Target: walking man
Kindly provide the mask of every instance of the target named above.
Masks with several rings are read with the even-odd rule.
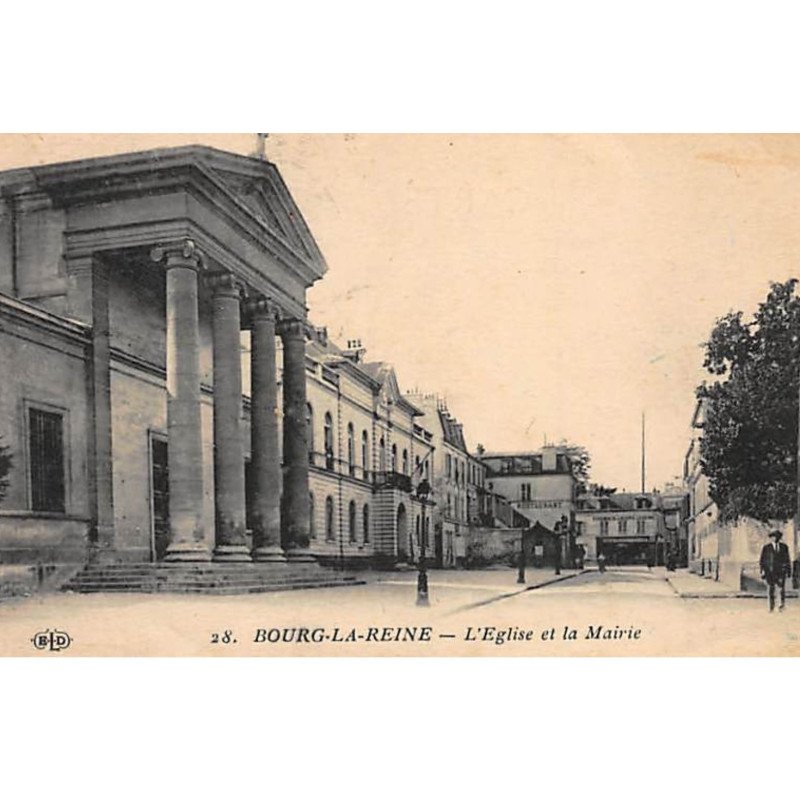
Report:
[[[763,546],[760,559],[760,569],[762,578],[766,581],[768,588],[769,609],[771,613],[774,609],[776,584],[780,589],[780,603],[779,610],[783,610],[785,606],[785,582],[791,571],[790,557],[787,545],[781,542],[782,534],[779,530],[772,530],[769,535],[771,542]]]

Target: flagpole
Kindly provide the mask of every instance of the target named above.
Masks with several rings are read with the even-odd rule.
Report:
[[[644,494],[646,485],[646,459],[645,420],[645,412],[642,410],[641,425],[641,493]]]

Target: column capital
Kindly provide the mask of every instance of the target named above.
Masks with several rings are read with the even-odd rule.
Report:
[[[247,286],[230,272],[219,271],[207,274],[204,281],[206,286],[210,288],[215,296],[225,296],[243,299],[247,298]]]
[[[278,325],[278,333],[282,338],[297,339],[305,339],[310,336],[310,327],[305,320],[294,318],[281,319]]]
[[[275,323],[281,318],[281,314],[279,306],[270,298],[260,295],[255,295],[246,299],[244,309],[250,324],[257,319],[267,319]]]
[[[164,263],[167,269],[178,267],[189,268],[199,272],[202,268],[203,257],[194,240],[187,238],[180,241],[154,247],[150,251],[150,259],[157,263]]]

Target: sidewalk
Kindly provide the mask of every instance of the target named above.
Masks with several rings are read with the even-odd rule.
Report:
[[[758,598],[763,600],[766,596],[766,591],[744,591],[738,590],[724,583],[692,573],[687,570],[683,569],[673,572],[666,572],[666,580],[680,598],[698,599]],[[787,587],[786,598],[798,598],[798,591]]]
[[[510,568],[483,570],[428,570],[428,587],[434,593],[443,589],[449,601],[455,604],[452,613],[468,611],[521,595],[529,591],[572,579],[588,570],[564,570],[557,576],[552,568],[543,569],[527,567],[524,584],[517,583],[518,571]],[[387,572],[376,574],[375,584],[390,586],[416,586],[417,572]]]
[[[525,584],[517,583],[518,572],[516,568],[488,569],[467,570],[467,569],[450,570],[427,569],[429,586],[485,591],[493,593],[503,589],[515,593],[545,586],[581,575],[582,571],[562,569],[561,575],[556,575],[553,568],[541,568],[527,567],[525,573]],[[383,583],[395,585],[416,585],[417,577],[417,570],[370,572],[361,573],[359,577],[365,577],[369,583]]]

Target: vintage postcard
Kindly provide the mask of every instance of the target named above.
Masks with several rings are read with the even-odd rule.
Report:
[[[800,654],[798,543],[800,347],[800,135],[255,134],[1,135],[0,145],[0,655],[51,658],[85,656],[795,656]]]

